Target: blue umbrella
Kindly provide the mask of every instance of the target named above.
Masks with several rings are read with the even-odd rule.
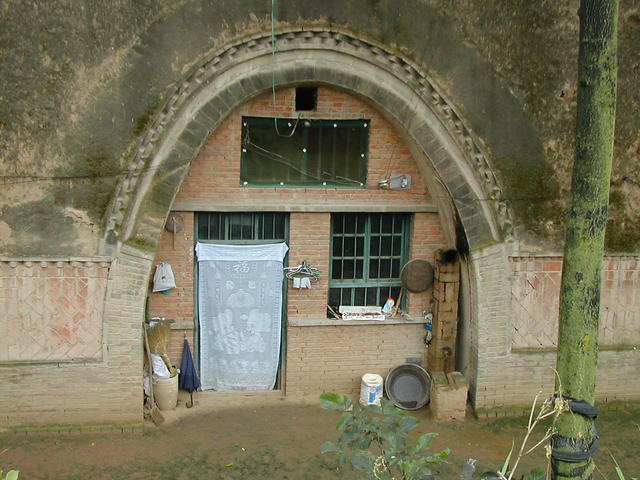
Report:
[[[190,394],[190,402],[186,403],[187,408],[191,408],[193,405],[193,391],[197,390],[201,385],[194,364],[188,341],[185,335],[183,347],[183,353],[180,370],[179,379],[179,388],[188,391]]]

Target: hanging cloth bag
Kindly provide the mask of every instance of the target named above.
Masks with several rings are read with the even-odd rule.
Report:
[[[170,264],[162,262],[163,263],[158,264],[155,272],[152,292],[167,292],[176,286],[173,272]]]

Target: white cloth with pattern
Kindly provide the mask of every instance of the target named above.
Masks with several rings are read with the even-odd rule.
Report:
[[[202,388],[220,391],[257,391],[274,389],[280,357],[282,304],[283,260],[288,248],[285,243],[262,245],[227,245],[198,243],[196,247],[198,266],[198,309],[200,344],[200,368]]]

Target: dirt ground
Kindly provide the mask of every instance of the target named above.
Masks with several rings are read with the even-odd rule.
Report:
[[[20,480],[117,480],[278,479],[330,479],[353,478],[349,473],[336,471],[334,458],[330,454],[320,455],[319,448],[324,441],[337,439],[335,425],[339,413],[322,410],[318,405],[276,404],[198,413],[195,407],[189,416],[158,428],[149,423],[141,434],[98,433],[63,435],[0,435],[0,468],[21,470]],[[464,463],[470,457],[479,460],[475,478],[479,478],[482,472],[498,468],[511,447],[513,438],[518,445],[524,434],[525,418],[505,418],[488,421],[471,419],[458,423],[437,423],[432,420],[428,409],[412,413],[421,420],[416,433],[436,432],[440,434],[432,446],[438,451],[447,447],[453,451],[448,464],[437,469],[436,478],[457,479]],[[628,478],[640,476],[640,405],[617,411],[604,412],[598,420],[598,428],[601,435],[601,446],[596,458],[599,479],[617,480],[610,455],[614,455]],[[546,460],[541,450],[525,458],[520,474],[536,466],[545,468]]]

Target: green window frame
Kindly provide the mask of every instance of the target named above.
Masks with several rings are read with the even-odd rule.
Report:
[[[400,213],[333,213],[331,224],[331,254],[328,303],[336,312],[340,305],[369,306],[383,306],[388,296],[397,299],[401,288],[400,272],[402,267],[407,261],[410,232],[410,214]]]
[[[289,217],[288,213],[274,212],[240,212],[236,213],[222,212],[197,212],[196,217],[196,240],[200,242],[231,243],[250,243],[263,242],[267,243],[288,242],[288,227]]]
[[[370,119],[330,120],[300,119],[265,117],[242,117],[241,163],[240,180],[241,185],[264,186],[279,186],[364,188],[366,184]]]

